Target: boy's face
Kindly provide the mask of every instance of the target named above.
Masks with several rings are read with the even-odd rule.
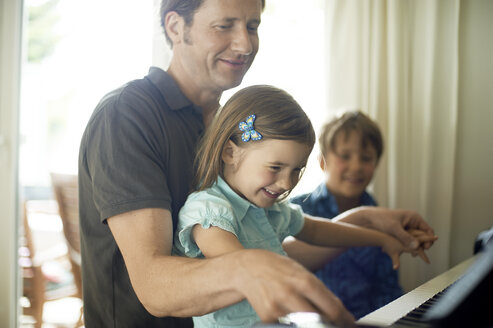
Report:
[[[329,190],[336,196],[351,199],[359,198],[371,181],[378,163],[377,152],[374,146],[368,142],[366,148],[362,148],[361,136],[359,132],[353,130],[347,135],[342,131],[336,134],[335,139],[335,149],[328,152],[325,158],[321,158],[320,162],[321,168],[327,173],[327,180],[326,184]]]

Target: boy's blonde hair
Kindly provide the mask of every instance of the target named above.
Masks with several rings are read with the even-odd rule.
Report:
[[[203,190],[212,186],[217,180],[218,176],[222,176],[224,166],[221,155],[226,143],[230,140],[240,147],[244,147],[268,139],[295,140],[312,148],[315,141],[315,134],[311,122],[301,107],[291,95],[281,89],[267,85],[254,85],[243,89],[235,93],[218,113],[207,130],[200,144],[195,161],[196,172],[195,185],[198,190]],[[257,141],[253,140],[246,142],[241,140],[242,132],[239,128],[239,123],[246,120],[252,114],[257,115],[253,126],[256,131],[262,135],[262,139]]]
[[[378,125],[365,114],[358,110],[354,110],[350,111],[347,111],[325,124],[322,128],[319,140],[320,151],[324,159],[329,151],[335,152],[335,140],[339,132],[344,132],[346,137],[349,137],[350,132],[353,131],[360,133],[362,146],[365,149],[369,143],[375,147],[377,154],[377,161],[379,160],[383,152],[384,145],[382,135]]]

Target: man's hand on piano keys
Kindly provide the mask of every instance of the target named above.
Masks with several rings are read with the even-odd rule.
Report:
[[[327,319],[338,327],[355,327],[354,317],[344,306],[340,299],[327,288],[318,278],[295,261],[287,257],[269,251],[258,249],[250,249],[237,252],[237,264],[240,274],[230,277],[236,280],[241,292],[248,300],[263,322],[275,322],[281,317],[293,312],[315,312]]]

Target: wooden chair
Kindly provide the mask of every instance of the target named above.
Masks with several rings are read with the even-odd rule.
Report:
[[[78,182],[78,176],[75,174],[52,173],[50,173],[54,194],[58,204],[59,214],[62,220],[64,236],[66,241],[71,265],[75,283],[77,287],[78,293],[77,297],[82,298],[81,256],[80,245],[79,222]],[[82,323],[82,308],[81,311],[81,316],[79,319]]]
[[[79,221],[78,190],[78,179],[77,175],[54,173],[50,173],[54,193],[58,206],[59,214],[62,220],[63,226],[63,230],[66,241],[75,282],[79,292],[79,296],[82,297],[81,261],[80,248]]]
[[[70,271],[69,265],[67,248],[61,235],[58,242],[51,244],[54,235],[50,235],[45,236],[44,241],[50,241],[50,245],[42,245],[42,241],[36,239],[31,228],[31,224],[30,220],[46,220],[57,216],[57,207],[55,202],[43,201],[25,201],[23,209],[23,234],[22,245],[19,250],[19,261],[21,269],[23,281],[23,296],[29,301],[27,306],[23,307],[23,313],[33,317],[35,321],[35,328],[41,328],[43,321],[43,309],[46,302],[68,297],[77,297],[81,298],[81,294],[78,289],[75,283],[75,279],[70,279]],[[59,268],[61,272],[69,273],[66,275],[58,275],[59,280],[54,282],[53,276],[46,272],[46,267]],[[77,326],[78,327],[82,325],[81,314]],[[48,222],[37,222],[42,225]],[[57,235],[56,231],[50,233]]]
[[[23,313],[32,316],[35,321],[35,327],[39,328],[42,324],[43,308],[45,300],[45,279],[42,270],[42,263],[36,259],[36,253],[34,247],[31,230],[29,226],[26,203],[24,203],[23,209],[24,213],[23,218],[23,237],[24,237],[19,250],[19,262],[22,274],[23,284],[23,295],[29,301],[29,305],[23,308]]]

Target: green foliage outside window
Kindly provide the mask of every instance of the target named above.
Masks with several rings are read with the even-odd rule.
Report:
[[[59,0],[47,0],[47,1],[37,6],[28,6],[28,43],[27,52],[28,62],[34,63],[38,63],[53,53],[57,43],[60,38],[55,31],[55,27],[59,20],[59,17],[56,8]]]

